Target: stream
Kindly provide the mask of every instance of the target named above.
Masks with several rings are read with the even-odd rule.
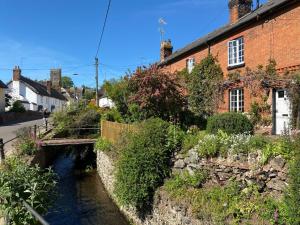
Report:
[[[46,221],[53,225],[129,225],[129,223],[108,195],[95,169],[91,169],[87,172],[83,169],[78,169],[76,165],[78,163],[75,156],[71,154],[62,154],[53,162],[53,168],[59,177],[58,190],[59,194],[53,206],[45,217]]]

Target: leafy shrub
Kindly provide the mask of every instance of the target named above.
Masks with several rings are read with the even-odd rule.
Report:
[[[104,114],[103,112],[102,119],[105,120],[113,122],[119,122],[119,123],[123,122],[123,120],[122,116],[118,110],[116,109],[111,109],[106,112]]]
[[[0,179],[0,199],[2,199],[0,206],[0,211],[6,215],[12,220],[13,224],[36,224],[36,220],[24,208],[20,201],[23,199],[40,214],[45,214],[53,201],[56,194],[55,188],[56,186],[56,177],[52,170],[41,171],[39,167],[30,167],[19,159],[11,158],[7,160],[5,165],[1,168]]]
[[[75,106],[71,105],[66,111],[63,111],[55,112],[52,116],[56,137],[65,137],[72,136],[87,135],[94,134],[96,130],[84,130],[74,129],[77,128],[93,128],[98,125],[101,117],[101,116],[97,109],[92,108],[88,107],[86,108],[80,105],[79,106]]]
[[[205,134],[204,132],[189,133],[189,131],[185,136],[183,140],[182,149],[183,152],[186,152],[194,147],[198,144],[199,140],[201,140]]]
[[[21,152],[21,154],[30,155],[34,155],[37,151],[38,150],[36,144],[34,140],[30,139],[26,139],[22,140],[19,144],[19,146],[18,146]]]
[[[299,174],[300,168],[300,164],[299,139],[298,141],[298,151],[293,162],[291,164],[289,172],[289,186],[285,195],[284,201],[286,210],[286,219],[287,224],[295,225],[300,224],[300,178]]]
[[[240,113],[226,113],[222,114],[218,114],[213,116],[208,119],[207,130],[210,133],[215,134],[220,130],[221,130],[229,134],[251,133],[253,133],[253,126],[248,118],[244,115]]]
[[[225,157],[229,153],[233,154],[240,153],[247,153],[251,151],[252,151],[253,147],[251,144],[251,139],[255,136],[252,136],[248,134],[234,134],[230,135],[220,130],[219,131],[216,135],[212,134],[206,135],[204,136],[199,140],[197,145],[198,149],[199,155],[203,157],[212,157],[216,156],[221,155]]]
[[[21,128],[17,133],[18,138],[17,147],[20,152],[21,155],[33,155],[38,151],[38,147],[39,148],[37,143],[36,140],[34,140],[33,136],[32,136],[30,128]]]
[[[170,125],[168,128],[167,133],[167,147],[174,150],[174,151],[178,151],[181,150],[182,146],[182,143],[185,136],[185,132],[182,130],[181,130],[179,126],[174,125]]]
[[[76,116],[73,126],[78,127],[89,127],[94,126],[98,124],[99,124],[101,115],[100,117],[99,111],[98,113],[97,110],[89,109],[90,110],[85,110],[81,112],[80,113],[80,114]]]
[[[101,137],[99,138],[98,139],[95,145],[95,149],[98,150],[105,152],[110,152],[113,148],[113,147],[112,143],[105,139]]]
[[[278,208],[278,203],[271,199],[264,197],[258,193],[258,189],[255,185],[247,187],[247,192],[242,191],[241,185],[239,183],[235,182],[230,183],[222,187],[219,186],[196,188],[186,185],[188,183],[178,175],[167,181],[164,186],[168,193],[179,202],[188,202],[195,217],[196,217],[205,224],[252,224],[254,217],[257,224],[268,224],[273,221],[275,209]]]
[[[116,185],[115,189],[117,197],[122,204],[135,206],[139,211],[146,210],[151,206],[155,190],[162,184],[164,179],[170,174],[170,160],[175,147],[179,145],[172,136],[169,136],[169,123],[165,122],[160,119],[150,119],[140,124],[140,128],[138,132],[128,134],[126,138],[126,142],[120,152],[120,157],[116,166]],[[173,138],[172,142],[169,141]]]
[[[297,149],[297,146],[295,142],[289,137],[281,137],[281,138],[272,142],[268,142],[262,149],[262,161],[261,159],[262,164],[266,164],[270,158],[275,157],[279,155],[283,156],[285,159],[289,160],[293,158],[294,154],[294,153]]]
[[[22,103],[20,103],[22,102],[18,100],[14,102],[11,109],[10,110],[11,112],[22,113],[26,112],[26,110]]]
[[[201,170],[197,171],[196,171],[194,175],[190,175],[187,171],[185,171],[182,173],[177,173],[170,178],[170,179],[166,181],[164,187],[165,185],[166,190],[170,192],[175,191],[178,189],[183,188],[187,188],[191,187],[198,188],[202,186],[202,184],[204,184],[208,176],[208,175],[207,171]]]

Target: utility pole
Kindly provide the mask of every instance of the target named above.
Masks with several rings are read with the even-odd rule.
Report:
[[[96,80],[96,106],[100,107],[99,106],[98,91],[98,68],[99,64],[97,56],[95,59],[96,74],[95,78]]]

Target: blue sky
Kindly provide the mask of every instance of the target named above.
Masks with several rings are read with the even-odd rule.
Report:
[[[11,79],[13,65],[18,65],[23,69],[22,74],[33,79],[48,79],[50,68],[62,67],[63,75],[71,76],[77,85],[83,85],[94,86],[94,78],[95,70],[93,66],[96,50],[104,18],[108,0],[0,0],[0,79],[6,82]],[[116,78],[124,74],[128,69],[133,70],[139,65],[146,64],[159,60],[160,37],[158,20],[162,17],[167,22],[165,38],[171,38],[175,50],[182,47],[198,38],[229,22],[229,14],[226,0],[125,0],[112,0],[111,10],[99,55],[100,65],[100,83],[105,79]],[[79,76],[72,76],[75,72]]]

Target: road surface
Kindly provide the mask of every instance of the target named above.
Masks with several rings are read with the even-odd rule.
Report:
[[[21,122],[17,123],[0,125],[0,138],[3,138],[4,143],[16,137],[16,135],[17,131],[21,129],[21,128],[28,127],[35,125],[42,125],[43,123],[43,119],[38,119],[40,120],[36,120],[25,122]],[[7,144],[4,146],[5,151],[10,151],[12,146],[13,142],[11,142]]]

